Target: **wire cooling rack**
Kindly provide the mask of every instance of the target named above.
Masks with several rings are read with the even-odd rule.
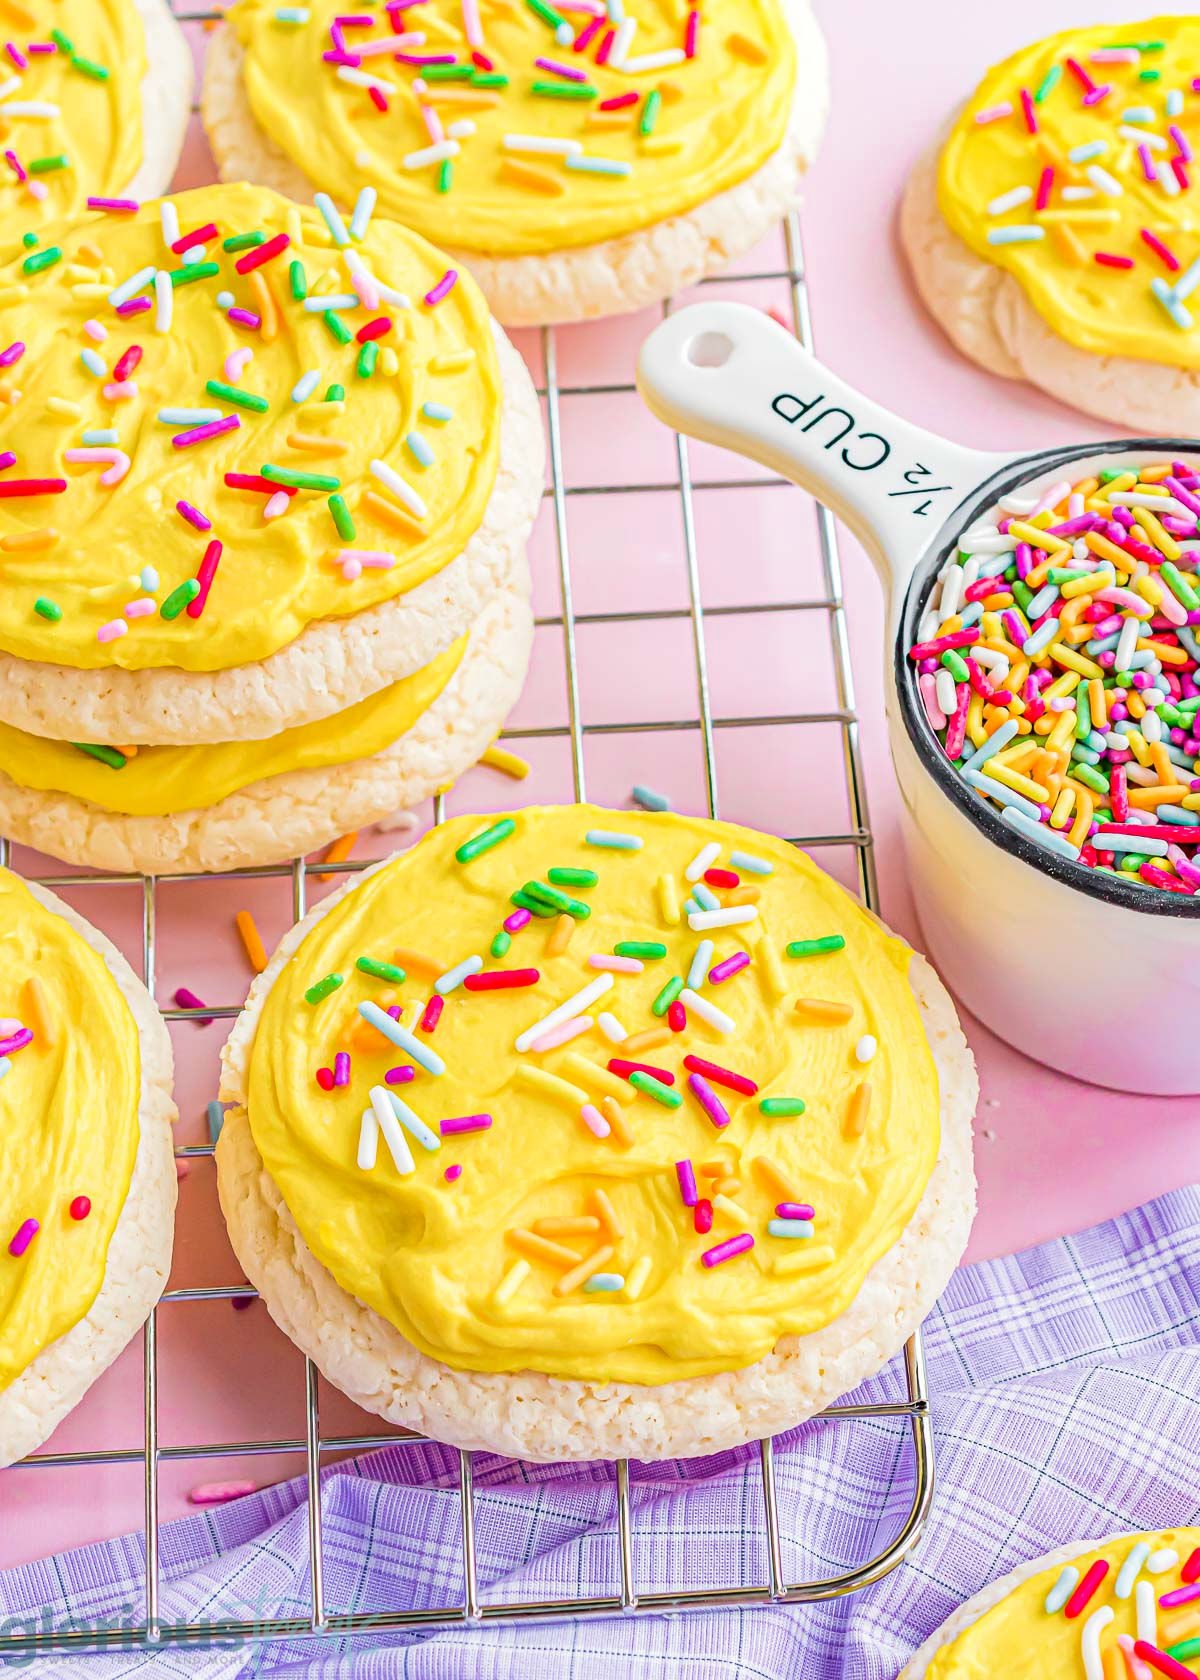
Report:
[[[140,1463],[144,1479],[145,1588],[139,1612],[124,1625],[0,1635],[0,1659],[39,1653],[249,1643],[275,1638],[377,1634],[452,1626],[829,1600],[856,1591],[894,1569],[918,1542],[933,1496],[932,1438],[923,1351],[919,1332],[903,1349],[904,1395],[891,1403],[833,1405],[820,1418],[844,1427],[892,1418],[905,1429],[912,1466],[911,1506],[889,1544],[858,1566],[837,1575],[794,1581],[786,1577],[782,1549],[795,1512],[781,1510],[772,1441],[761,1441],[758,1451],[766,1580],[754,1585],[687,1584],[671,1590],[642,1591],[635,1576],[629,1462],[616,1461],[617,1566],[610,1594],[539,1601],[482,1601],[478,1579],[472,1454],[458,1454],[463,1595],[457,1604],[381,1613],[340,1614],[326,1604],[319,1472],[324,1460],[380,1446],[422,1446],[427,1438],[390,1429],[358,1434],[322,1433],[316,1367],[304,1361],[304,1434],[270,1439],[162,1444],[159,1432],[160,1367],[158,1317],[203,1302],[237,1299],[253,1293],[244,1285],[169,1288],[143,1330],[142,1447],[35,1453],[21,1467],[45,1472]],[[562,401],[632,396],[633,383],[565,383],[559,379],[560,330],[542,329],[540,345],[551,480],[546,492],[562,611],[537,619],[539,630],[560,633],[567,721],[506,731],[507,740],[552,740],[567,745],[575,799],[586,797],[585,742],[594,735],[689,731],[700,735],[707,811],[719,816],[717,734],[748,725],[776,731],[810,723],[837,727],[849,822],[847,829],[791,835],[797,847],[852,847],[859,895],[874,910],[878,896],[835,524],[826,508],[814,509],[823,589],[819,599],[771,603],[771,608],[817,612],[827,623],[834,694],[832,707],[751,717],[719,715],[711,702],[708,626],[713,619],[761,613],[763,605],[748,601],[706,607],[702,599],[693,477],[686,440],[673,436],[675,472],[672,481],[641,484],[572,484],[564,460]],[[160,1470],[173,1461],[219,1461],[300,1453],[306,1463],[310,1601],[308,1615],[184,1624],[160,1616]],[[688,604],[591,613],[575,611],[568,506],[577,495],[629,495],[636,491],[677,497]],[[698,715],[662,721],[592,722],[585,716],[576,639],[579,627],[605,623],[624,631],[683,618],[690,623]],[[196,877],[50,874],[28,876],[49,888],[116,889],[140,901],[142,975],[153,996],[159,970],[158,885]],[[800,227],[794,216],[782,226],[785,265],[708,282],[727,288],[770,282],[787,289],[795,332],[811,348],[812,330]],[[305,916],[311,875],[356,873],[367,862],[316,863],[298,859],[289,864],[238,872],[219,880],[290,880],[292,920]],[[705,480],[705,488],[750,495],[784,481],[759,475]],[[163,1008],[169,1022],[235,1018],[241,1005],[217,1003],[197,1009]],[[177,1147],[180,1158],[211,1158],[211,1146]],[[217,14],[179,11],[180,21],[211,21]],[[0,865],[10,864],[10,844],[0,836]],[[433,821],[443,820],[444,799],[434,800]]]

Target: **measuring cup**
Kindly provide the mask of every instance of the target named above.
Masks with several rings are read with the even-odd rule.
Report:
[[[1075,479],[1107,466],[1136,466],[1161,457],[1200,463],[1200,444],[1170,437],[1095,443],[1021,454],[976,452],[912,425],[848,386],[761,311],[729,302],[706,302],[672,313],[646,340],[639,357],[638,388],[653,413],[677,431],[739,451],[802,485],[839,516],[871,555],[886,593],[889,642],[886,694],[890,746],[902,797],[902,825],[917,912],[930,957],[964,1005],[999,1036],[1037,1060],[1081,1079],[1117,1089],[1165,1095],[1200,1094],[1200,897],[1153,890],[1055,855],[1010,828],[962,781],[927,722],[909,650],[933,581],[964,533],[1004,495],[1035,480],[1047,488],[1069,466]]]

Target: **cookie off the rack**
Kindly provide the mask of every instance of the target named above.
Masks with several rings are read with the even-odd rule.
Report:
[[[40,1445],[142,1325],[161,1294],[170,1268],[176,1189],[172,1144],[172,1055],[166,1027],[148,995],[116,948],[72,909],[45,890],[0,869],[0,1316],[0,1465],[10,1464]]]
[[[222,1096],[230,1103],[217,1152],[219,1192],[234,1249],[275,1319],[336,1385],[369,1410],[450,1443],[537,1460],[699,1455],[770,1434],[798,1422],[882,1367],[925,1315],[964,1250],[975,1202],[969,1131],[977,1093],[974,1065],[948,997],[928,965],[786,842],[727,823],[572,805],[453,820],[327,900],[287,936],[254,987],[223,1054]]]
[[[1022,49],[988,72],[939,146],[916,166],[902,208],[901,233],[917,286],[930,311],[959,349],[990,371],[1027,381],[1084,411],[1147,433],[1193,435],[1200,425],[1200,332],[1191,295],[1200,281],[1194,124],[1200,103],[1200,17],[1160,16],[1122,27],[1102,23],[1064,31]]]
[[[977,1680],[980,1676],[1046,1673],[1072,1680],[1116,1680],[1127,1675],[1192,1680],[1200,1648],[1200,1530],[1196,1527],[1121,1534],[1108,1539],[1074,1542],[1026,1563],[985,1587],[962,1606],[921,1647],[901,1673],[900,1680]]]
[[[0,560],[6,585],[0,604],[0,822],[11,835],[71,860],[117,869],[226,869],[294,855],[427,795],[468,768],[496,735],[523,682],[533,635],[525,544],[542,492],[542,440],[536,400],[525,366],[493,323],[474,283],[418,237],[361,209],[346,223],[252,186],[215,187],[55,228],[48,257],[0,299],[6,404],[0,413]]]
[[[378,195],[379,209],[452,249],[473,272],[498,318],[509,326],[564,322],[638,309],[722,269],[760,240],[796,201],[798,178],[816,153],[829,100],[824,45],[807,0],[722,0],[714,7],[606,0],[400,0],[348,10],[337,0],[281,8],[271,0],[237,0],[209,48],[202,101],[205,125],[223,178],[258,180],[305,199],[317,188],[348,208],[363,189]]]

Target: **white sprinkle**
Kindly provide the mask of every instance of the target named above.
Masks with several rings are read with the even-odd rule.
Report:
[[[622,1043],[628,1036],[627,1031],[616,1017],[609,1012],[605,1011],[598,1014],[597,1023],[607,1039],[613,1043]]]
[[[691,930],[701,932],[711,929],[745,924],[758,919],[758,909],[756,905],[738,906],[711,911],[697,911],[689,914],[688,923]]]
[[[1044,1607],[1047,1614],[1055,1614],[1065,1606],[1080,1578],[1080,1569],[1067,1564],[1062,1570],[1046,1598]]]
[[[4,104],[4,117],[22,116],[36,118],[56,118],[60,116],[60,109],[57,104],[35,101],[11,101]]]
[[[1115,197],[1123,196],[1124,189],[1114,176],[1098,164],[1092,164],[1085,172],[1089,180],[1103,193],[1108,196]]]
[[[1138,145],[1145,144],[1151,151],[1164,151],[1169,150],[1169,143],[1164,137],[1152,131],[1133,128],[1127,125],[1118,125],[1118,135]]]
[[[377,190],[372,186],[364,186],[358,196],[349,226],[350,232],[354,238],[361,240],[365,237],[377,202]]]
[[[705,845],[686,868],[684,873],[687,880],[694,883],[708,870],[720,855],[721,847],[719,842],[714,841]]]
[[[321,376],[320,370],[310,370],[304,374],[294,387],[291,394],[291,400],[295,403],[302,403],[308,400],[316,389],[320,382]]]
[[[154,282],[156,300],[155,329],[160,333],[168,333],[172,325],[174,289],[169,274],[164,270],[160,270],[156,273]]]
[[[411,170],[420,169],[430,165],[451,159],[459,155],[461,148],[457,140],[448,139],[439,143],[412,152],[404,156],[402,160],[404,168]]]
[[[163,199],[160,205],[160,219],[164,243],[169,247],[173,246],[180,238],[180,229],[177,206],[171,199]]]
[[[371,1171],[376,1164],[379,1129],[373,1108],[364,1111],[361,1118],[360,1132],[357,1155],[357,1165],[361,1171]]]
[[[514,1047],[518,1053],[525,1053],[537,1039],[564,1022],[584,1013],[591,1004],[614,986],[613,974],[604,972],[544,1017],[522,1032],[515,1041]]]
[[[1160,1574],[1172,1569],[1176,1566],[1179,1560],[1177,1551],[1169,1547],[1159,1549],[1152,1553],[1146,1561],[1146,1569],[1153,1574]],[[1143,1635],[1139,1633],[1139,1637],[1153,1638],[1153,1635]]]
[[[618,70],[623,69],[637,28],[637,20],[625,17],[617,26],[612,47],[608,57],[608,64],[611,69]]]
[[[397,91],[395,84],[351,66],[342,65],[337,68],[336,75],[342,81],[364,88],[374,88],[385,94],[391,94]]]
[[[501,145],[505,151],[530,154],[560,155],[566,157],[583,155],[583,147],[580,141],[569,139],[560,139],[550,136],[515,134],[504,134]]]
[[[1061,191],[1061,195],[1064,201],[1071,202],[1080,202],[1092,200],[1097,196],[1094,188],[1080,185],[1064,185]]]
[[[355,293],[337,293],[307,297],[303,302],[304,311],[311,313],[320,313],[353,309],[359,306],[360,300]]]
[[[476,124],[472,119],[463,117],[452,122],[446,128],[447,136],[452,139],[459,140],[473,136],[476,132]]]
[[[1115,1613],[1110,1605],[1104,1605],[1091,1613],[1084,1624],[1081,1637],[1081,1651],[1086,1680],[1103,1680],[1104,1672],[1100,1649],[1101,1632],[1114,1620]]]
[[[406,1177],[416,1169],[410,1148],[392,1106],[390,1093],[384,1086],[375,1086],[370,1091],[372,1107],[379,1130],[382,1134],[397,1171]]]
[[[1144,1579],[1137,1582],[1135,1588],[1135,1601],[1137,1638],[1157,1645],[1157,1607],[1154,1584]],[[1148,1568],[1152,1560],[1147,1560]]]
[[[689,1011],[693,1012],[720,1033],[727,1035],[732,1034],[736,1029],[736,1024],[733,1019],[709,1000],[689,987],[684,987],[679,995],[679,999]]]
[[[419,518],[427,518],[428,510],[426,504],[415,490],[392,468],[380,459],[374,459],[369,464],[369,471],[396,497]]]
[[[1002,215],[1033,197],[1033,188],[1027,185],[1022,185],[1013,188],[990,201],[986,206],[987,214],[995,216]]]
[[[155,279],[156,269],[152,266],[147,266],[136,273],[108,294],[108,301],[111,306],[118,308],[143,290]]]
[[[685,60],[686,54],[682,48],[670,48],[656,52],[626,59],[618,68],[623,68],[627,74],[634,74],[662,69],[681,63]]]
[[[876,1038],[872,1035],[866,1033],[858,1041],[855,1047],[855,1058],[860,1063],[868,1063],[875,1057],[878,1047]]]
[[[480,972],[483,967],[483,958],[478,955],[471,955],[450,970],[441,975],[435,982],[435,990],[441,995],[447,995],[460,987],[468,976]]]

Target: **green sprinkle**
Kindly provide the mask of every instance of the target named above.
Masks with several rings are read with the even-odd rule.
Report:
[[[677,999],[684,988],[684,982],[681,976],[674,976],[663,988],[652,1004],[652,1011],[655,1016],[660,1018],[666,1015],[668,1008]]]
[[[637,1090],[651,1097],[665,1107],[675,1109],[682,1105],[683,1098],[680,1092],[641,1070],[635,1070],[629,1074],[629,1083]]]
[[[451,189],[453,176],[453,167],[451,158],[444,158],[440,165],[437,177],[437,191],[442,194],[448,193]]]
[[[74,44],[59,28],[52,28],[49,33],[51,39],[63,54],[71,55],[74,53]]]
[[[526,0],[526,4],[530,10],[544,22],[556,30],[567,21],[562,14],[544,0]]]
[[[63,153],[32,159],[27,166],[28,172],[32,174],[40,174],[57,170],[68,167],[70,161],[68,155]]]
[[[338,491],[341,487],[341,481],[334,475],[311,473],[278,467],[271,464],[264,464],[260,470],[260,475],[265,479],[295,488],[319,491]]]
[[[107,68],[77,54],[72,54],[71,63],[74,68],[90,78],[99,81],[107,81],[111,73]]]
[[[405,970],[393,964],[377,960],[368,956],[361,956],[356,961],[356,968],[360,971],[377,978],[399,984],[403,984],[407,978]]]
[[[371,377],[375,370],[379,347],[376,341],[369,340],[361,345],[356,364],[356,372],[359,378],[365,379]]]
[[[1145,69],[1138,72],[1138,79],[1142,81],[1151,82],[1159,80],[1161,75],[1160,71],[1153,69]]]
[[[579,888],[590,888],[597,885],[599,878],[597,873],[589,869],[570,867],[554,867],[547,872],[549,882],[555,885]]]
[[[427,65],[422,67],[422,77],[427,81],[468,81],[472,79],[474,67],[470,64],[455,63],[450,65]]]
[[[1029,588],[1020,578],[1012,580],[1008,586],[1022,612],[1027,613],[1030,604],[1034,598],[1033,592]]]
[[[1074,776],[1092,790],[1105,796],[1109,796],[1110,790],[1108,781],[1102,773],[1087,763],[1077,763],[1072,772]]]
[[[527,881],[521,890],[529,898],[550,906],[557,912],[567,914],[578,920],[584,920],[590,917],[591,910],[589,906],[561,892],[556,888],[534,881]]]
[[[1103,469],[1096,475],[1102,483],[1110,482],[1114,479],[1123,475],[1124,469]]]
[[[351,341],[352,335],[335,311],[327,310],[321,312],[321,317],[330,334],[338,345],[343,346]]]
[[[764,1116],[781,1117],[792,1117],[801,1115],[805,1112],[806,1104],[802,1099],[786,1097],[764,1098],[759,1102],[759,1110]]]
[[[478,72],[472,77],[472,86],[478,88],[498,89],[505,88],[509,85],[509,78],[504,74],[497,72],[484,73]]]
[[[800,958],[842,950],[845,946],[845,938],[840,933],[817,938],[790,942],[786,947],[786,955],[791,958]]]
[[[98,760],[114,770],[124,769],[127,761],[117,749],[109,746],[84,743],[71,743],[79,751]]]
[[[662,94],[658,89],[654,89],[647,95],[639,124],[639,131],[644,137],[652,133],[660,111],[662,100]]]
[[[589,101],[598,97],[598,89],[589,83],[552,83],[535,81],[530,88],[532,95],[577,101]]]
[[[1049,70],[1034,94],[1034,103],[1040,103],[1044,101],[1057,85],[1063,73],[1061,65],[1055,64]]]
[[[1164,561],[1160,569],[1161,576],[1177,599],[1189,611],[1200,611],[1200,598],[1190,580],[1185,577],[1171,561]]]
[[[335,383],[329,386],[325,394],[325,402],[339,402],[344,400],[345,396],[345,387],[339,384]]]
[[[942,653],[940,662],[952,675],[956,683],[967,682],[970,678],[970,672],[962,656],[955,649],[947,649]]]
[[[511,937],[506,930],[500,929],[491,942],[490,953],[493,958],[503,958],[508,952],[511,946]]]
[[[200,585],[197,579],[191,577],[182,583],[166,597],[160,608],[160,616],[165,620],[171,621],[177,618],[191,601],[200,593]]]
[[[331,973],[305,991],[304,995],[305,1001],[312,1005],[319,1003],[344,983],[342,974]]]
[[[353,541],[356,535],[356,530],[354,522],[344,498],[339,494],[330,495],[328,504],[337,532],[344,540]]]
[[[45,597],[39,597],[34,604],[34,610],[39,616],[48,621],[58,623],[62,618],[62,610],[57,604]]]
[[[614,947],[614,953],[619,956],[652,961],[660,960],[667,955],[667,948],[665,944],[653,941],[620,941]]]
[[[1177,1660],[1184,1660],[1200,1654],[1200,1637],[1193,1637],[1167,1647],[1166,1654]]]
[[[25,232],[22,236],[22,244],[28,249],[35,247],[39,244],[39,236],[30,230]]]
[[[62,252],[60,248],[53,246],[37,252],[24,259],[22,266],[23,271],[28,274],[33,274],[49,268],[61,260]]]
[[[179,269],[167,271],[172,285],[176,288],[218,275],[220,271],[219,263],[211,262],[183,264]]]
[[[306,271],[302,262],[298,260],[292,260],[289,265],[289,276],[292,295],[294,300],[303,301],[308,295]]]
[[[261,230],[256,230],[229,237],[222,242],[222,249],[227,253],[233,254],[257,247],[265,242],[266,236]]]
[[[267,398],[233,387],[215,379],[207,381],[205,388],[207,393],[237,407],[257,413],[264,413],[270,408]]]
[[[498,845],[514,833],[516,825],[512,818],[504,818],[458,847],[455,853],[456,861],[461,864],[467,863]]]
[[[544,919],[556,917],[559,913],[554,907],[543,901],[532,897],[519,888],[510,895],[510,902],[519,907],[529,910],[532,914]]]

